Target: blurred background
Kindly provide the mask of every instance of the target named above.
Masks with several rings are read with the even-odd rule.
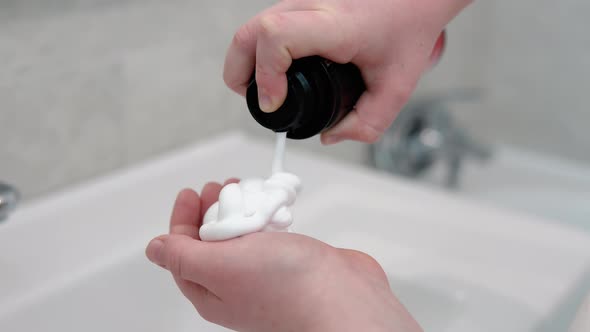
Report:
[[[274,138],[250,117],[244,101],[224,86],[221,75],[225,51],[236,29],[254,14],[273,3],[269,0],[222,0],[205,2],[196,0],[141,1],[131,0],[2,0],[0,9],[0,179],[18,188],[27,200],[121,167],[148,159],[165,151],[206,139],[232,129],[240,129],[264,139]],[[511,186],[526,173],[528,189],[535,191],[544,180],[552,183],[539,199],[544,202],[574,191],[578,194],[559,206],[569,206],[590,196],[590,140],[587,95],[590,84],[590,37],[587,32],[586,13],[590,12],[590,3],[583,1],[498,0],[475,2],[448,27],[447,49],[439,65],[425,76],[413,99],[430,101],[428,108],[443,109],[465,138],[478,142],[480,168],[488,167]],[[332,147],[322,147],[317,140],[293,143],[296,148],[309,149],[345,162],[374,166],[379,156],[393,148],[389,145],[372,150],[363,144],[348,142]],[[462,167],[458,174],[435,176],[440,183],[461,182],[466,194],[485,196],[479,170],[469,176],[469,166]],[[424,180],[438,162],[431,162],[409,172]],[[512,204],[531,209],[530,205],[545,205],[531,198],[534,192],[528,191],[527,201]],[[395,167],[383,163],[377,167],[396,172]],[[581,221],[585,210],[570,219]],[[564,211],[544,211],[560,217]]]

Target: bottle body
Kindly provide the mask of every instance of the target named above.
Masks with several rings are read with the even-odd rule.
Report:
[[[317,56],[296,59],[287,72],[288,90],[286,99],[276,112],[268,113],[262,112],[259,107],[257,86],[254,78],[250,83],[247,93],[247,101],[250,112],[256,121],[263,126],[276,132],[287,132],[287,137],[294,139],[305,139],[316,135],[331,128],[335,125],[350,112],[366,88],[359,69],[353,64],[339,64]]]

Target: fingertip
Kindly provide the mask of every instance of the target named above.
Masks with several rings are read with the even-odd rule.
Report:
[[[168,238],[168,235],[161,235],[151,240],[147,246],[145,252],[146,256],[151,262],[164,268],[165,266],[163,259],[163,249]]]
[[[223,184],[223,186],[225,186],[229,184],[235,183],[239,183],[240,181],[240,179],[238,178],[230,178],[226,180]]]
[[[198,194],[193,189],[184,189],[179,192],[175,201],[170,220],[169,230],[170,234],[182,234],[193,237],[196,236],[201,212],[201,200]]]
[[[247,91],[248,85],[246,84],[238,86],[236,86],[232,87],[228,86],[233,91],[242,97],[246,98],[247,94]]]
[[[242,96],[242,97],[246,97],[248,85],[249,85],[250,81],[246,73],[249,71],[251,74],[254,70],[253,63],[240,64],[239,60],[231,59],[236,57],[228,54],[225,61],[223,72],[223,79],[226,86],[234,92]],[[231,50],[227,52],[231,52]],[[242,66],[244,67],[237,67]]]
[[[208,182],[203,188],[201,192],[201,200],[202,204],[201,211],[201,220],[210,206],[214,204],[218,200],[222,187],[222,185],[216,182]]]
[[[209,193],[219,191],[217,190],[221,189],[221,184],[217,182],[211,181],[212,182],[207,182],[203,187],[201,191],[201,195],[204,196]]]
[[[241,64],[242,66],[246,66],[245,68],[241,67],[237,68],[240,64],[235,62],[238,62],[238,60],[233,60],[229,54],[224,65],[223,74],[223,79],[226,86],[233,91],[243,97],[246,97],[247,89],[250,80],[245,78],[248,71],[252,72],[254,69],[252,64]]]
[[[353,140],[368,143],[374,143],[378,141],[382,135],[383,131],[369,124],[365,121],[361,120],[357,111],[352,111],[338,124],[327,132],[322,134],[321,142],[326,145],[330,145],[335,144],[344,140]]]
[[[189,188],[186,188],[181,190],[178,194],[176,199],[176,203],[186,203],[191,204],[198,203],[200,199],[199,195],[194,190]]]
[[[320,140],[323,145],[333,145],[338,143],[344,140],[344,138],[343,138],[337,134],[333,134],[330,132],[325,132],[327,133],[322,133],[320,137]]]

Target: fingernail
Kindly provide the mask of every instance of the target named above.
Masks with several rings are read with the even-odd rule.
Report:
[[[324,138],[324,144],[329,145],[335,144],[343,140],[343,138],[337,135],[331,135]]]
[[[164,246],[164,242],[160,239],[156,239],[152,240],[148,245],[147,249],[146,250],[146,255],[150,261],[156,264],[161,266],[163,264],[162,261],[161,254],[162,256],[162,249]]]
[[[259,93],[259,105],[260,109],[264,112],[269,113],[274,111],[273,106],[272,99],[267,94],[262,91],[260,92]]]

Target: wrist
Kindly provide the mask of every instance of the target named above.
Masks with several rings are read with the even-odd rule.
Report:
[[[314,316],[318,319],[308,321],[307,329],[297,331],[314,332],[356,332],[360,331],[375,332],[424,332],[420,326],[411,315],[395,297],[392,293],[383,294],[383,299],[379,300],[379,305],[371,305],[366,302],[364,306],[359,303],[350,307],[339,309],[346,309],[341,311],[333,307],[326,313]]]

